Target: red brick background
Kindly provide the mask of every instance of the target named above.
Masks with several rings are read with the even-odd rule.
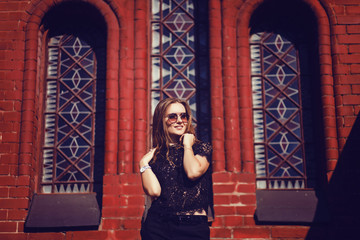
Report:
[[[0,240],[12,239],[17,240],[138,239],[144,200],[137,163],[146,150],[148,127],[149,19],[149,0],[82,0],[96,7],[108,25],[107,52],[106,147],[102,213],[101,224],[98,231],[77,231],[24,233],[24,223],[32,196],[37,190],[37,180],[39,172],[39,133],[41,127],[38,114],[42,99],[42,89],[37,78],[38,60],[38,35],[42,19],[48,10],[67,0],[1,0],[0,5]],[[250,63],[249,59],[248,28],[251,15],[263,0],[209,0],[209,42],[212,124],[212,135],[214,170],[213,178],[216,219],[211,228],[212,239],[353,239],[352,230],[357,227],[350,224],[357,209],[351,209],[345,199],[359,199],[359,190],[348,185],[356,186],[359,177],[356,146],[359,120],[360,100],[360,0],[302,0],[310,7],[317,19],[319,37],[320,75],[324,131],[325,153],[330,201],[336,214],[330,223],[322,225],[256,225],[253,215],[256,208],[254,158],[252,147],[251,96],[249,76]],[[332,231],[340,222],[345,222],[344,231]]]

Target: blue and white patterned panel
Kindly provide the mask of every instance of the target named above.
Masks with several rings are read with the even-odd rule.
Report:
[[[95,55],[91,47],[85,42],[78,37],[64,35],[54,37],[49,40],[48,49],[49,56],[46,88],[45,111],[45,128],[43,154],[43,164],[42,187],[43,193],[62,193],[85,192],[91,191],[91,184],[93,181],[93,158],[94,154],[95,104],[96,78]]]
[[[152,21],[151,26],[152,30],[151,57],[151,65],[152,69],[151,77],[152,99],[151,103],[152,113],[155,107],[154,104],[157,104],[161,99],[169,97],[175,97],[189,101],[194,115],[194,119],[196,122],[196,101],[195,94],[196,90],[195,75],[195,40],[194,17],[194,3],[190,0],[182,1],[166,0],[152,0]]]
[[[255,33],[250,38],[250,47],[252,79],[253,118],[254,132],[254,143],[257,183],[257,189],[285,189],[304,188],[306,184],[305,164],[301,118],[300,86],[298,68],[298,60],[297,52],[293,44],[279,34],[265,33]]]

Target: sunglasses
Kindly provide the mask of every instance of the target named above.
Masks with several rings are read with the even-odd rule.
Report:
[[[167,116],[168,120],[166,121],[170,124],[176,123],[177,122],[179,117],[180,117],[180,118],[183,123],[187,123],[189,119],[189,115],[186,113],[182,113],[178,114],[176,113],[172,113],[168,115]]]

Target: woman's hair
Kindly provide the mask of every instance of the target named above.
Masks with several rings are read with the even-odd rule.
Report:
[[[192,120],[191,111],[189,105],[186,101],[180,99],[174,98],[167,98],[160,101],[156,107],[153,115],[152,130],[152,144],[153,148],[159,149],[163,147],[168,147],[171,142],[171,138],[168,132],[166,123],[165,118],[166,111],[169,106],[174,103],[180,103],[185,107],[186,113],[189,117],[188,123],[186,124],[186,128],[185,133],[191,133],[195,135],[195,130],[192,124]]]

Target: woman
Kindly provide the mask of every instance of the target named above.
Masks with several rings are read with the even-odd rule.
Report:
[[[153,148],[140,160],[140,169],[143,188],[146,194],[151,197],[152,201],[151,206],[146,215],[146,219],[142,222],[141,235],[143,240],[148,240],[152,239],[157,240],[175,240],[210,239],[210,233],[208,221],[208,216],[211,221],[213,212],[211,168],[211,145],[202,142],[196,139],[194,128],[191,123],[192,119],[190,108],[187,102],[177,99],[169,98],[160,101],[155,110],[153,118],[152,137]]]

